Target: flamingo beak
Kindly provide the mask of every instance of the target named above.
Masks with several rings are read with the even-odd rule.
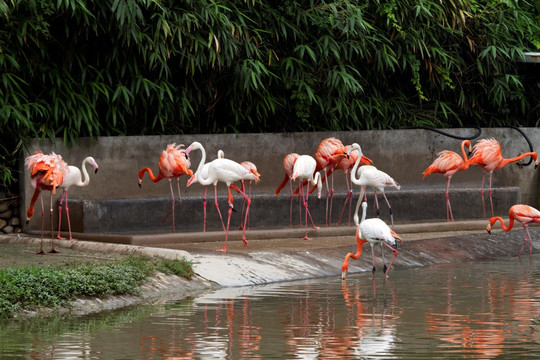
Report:
[[[138,184],[139,188],[142,188],[142,179],[138,179]]]
[[[95,174],[97,174],[99,168],[96,168],[95,170]]]
[[[491,235],[491,228],[489,224],[488,224],[486,228],[486,231],[489,232],[487,233]]]
[[[342,271],[341,279],[344,280],[345,280],[347,275],[347,271],[345,270]]]

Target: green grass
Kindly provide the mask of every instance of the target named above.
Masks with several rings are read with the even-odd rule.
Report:
[[[173,274],[189,279],[193,276],[192,263],[184,258],[180,260],[167,260],[136,256],[130,256],[120,261],[104,264],[97,264],[93,262],[75,263],[49,267],[28,266],[21,268],[14,268],[0,269],[0,317],[6,318],[12,316],[18,311],[35,309],[39,307],[55,307],[63,305],[68,301],[80,296],[101,297],[108,295],[135,294],[140,286],[155,271],[160,271],[169,275]]]

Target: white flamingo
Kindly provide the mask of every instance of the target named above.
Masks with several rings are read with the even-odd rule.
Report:
[[[69,166],[69,172],[65,177],[64,175],[63,181],[59,187],[63,189],[62,195],[60,200],[58,210],[59,208],[59,219],[58,232],[57,239],[65,239],[63,236],[62,238],[60,234],[62,215],[62,210],[64,199],[65,201],[65,209],[68,223],[69,237],[70,240],[74,240],[72,236],[69,212],[68,201],[68,191],[70,187],[74,185],[80,187],[84,187],[88,185],[90,181],[89,175],[86,169],[86,166],[88,163],[94,167],[94,173],[97,173],[99,167],[97,163],[93,157],[89,156],[84,159],[81,166],[82,170],[82,175],[80,169],[75,166]],[[84,181],[81,179],[84,174]]]
[[[320,227],[315,226],[308,208],[309,184],[313,185],[317,185],[318,191],[318,198],[321,199],[322,185],[322,180],[319,172],[315,172],[317,165],[316,159],[308,155],[302,155],[297,158],[294,164],[291,180],[295,181],[298,177],[300,181],[300,187],[299,189],[305,209],[305,235],[301,240],[311,240],[307,235],[307,218],[309,214],[314,230]],[[303,185],[305,181],[307,184]]]
[[[228,188],[228,200],[229,206],[224,249],[218,250],[219,251],[227,252],[228,230],[229,232],[230,219],[233,207],[233,200],[231,192],[231,188],[238,192],[243,196],[247,203],[244,223],[245,225],[249,214],[249,209],[251,201],[249,197],[233,183],[244,180],[256,180],[256,176],[238,163],[229,159],[221,158],[216,159],[207,164],[207,175],[205,179],[201,174],[206,160],[206,151],[200,142],[194,142],[186,149],[186,153],[189,157],[190,152],[197,149],[201,151],[201,159],[196,171],[186,185],[189,186],[196,180],[203,186],[214,185],[215,193],[217,198],[217,183],[221,181],[226,183]],[[244,225],[242,239],[245,247],[247,243],[245,233],[246,229]]]
[[[356,185],[361,187],[361,193],[356,207],[355,218],[355,223],[358,218],[358,212],[359,206],[366,191],[366,186],[370,186],[374,188],[375,196],[375,200],[377,212],[377,216],[379,216],[379,206],[377,198],[377,190],[381,191],[385,199],[388,206],[392,225],[394,224],[393,219],[393,215],[391,206],[384,192],[385,187],[394,187],[399,190],[400,186],[394,179],[384,172],[371,165],[364,165],[360,168],[358,167],[362,154],[361,148],[356,142],[350,146],[350,151],[359,150],[359,156],[353,167],[351,174],[351,181]],[[356,178],[356,173],[360,177]]]
[[[362,210],[363,210],[361,222],[357,226],[357,233],[356,238],[358,246],[357,254],[348,253],[342,266],[342,279],[346,278],[348,267],[348,261],[349,257],[356,259],[359,257],[362,251],[362,246],[365,241],[369,242],[371,246],[373,263],[372,273],[376,271],[376,261],[374,251],[374,244],[380,244],[381,248],[381,253],[384,265],[383,270],[386,277],[398,253],[397,250],[397,241],[402,241],[401,237],[392,230],[389,227],[385,222],[378,218],[365,219],[366,217],[367,203],[362,201]],[[387,267],[384,255],[383,244],[393,250],[394,256],[388,267]]]

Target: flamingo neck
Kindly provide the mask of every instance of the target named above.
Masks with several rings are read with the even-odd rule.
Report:
[[[86,164],[89,162],[89,158],[85,158],[82,163],[81,169],[83,174],[84,180],[78,185],[82,187],[88,185],[90,180],[89,175],[86,168]]]
[[[508,231],[512,229],[514,224],[514,218],[512,217],[509,218],[509,222],[508,226],[505,226],[503,219],[500,217],[495,217],[490,220],[490,226],[492,226],[498,221],[500,221],[502,229],[505,231]]]
[[[151,169],[147,167],[148,168],[144,168],[139,171],[139,180],[142,180],[143,177],[145,172],[148,172],[148,174],[150,178],[153,182],[158,182],[162,179],[164,178],[163,174],[160,172],[157,177],[154,176],[152,171]],[[87,172],[86,175],[87,176],[88,176]]]
[[[528,153],[524,153],[516,157],[502,160],[499,166],[499,168],[503,167],[508,164],[511,163],[516,162],[528,156],[531,156],[536,162],[537,158],[537,153],[535,152],[526,152]]]

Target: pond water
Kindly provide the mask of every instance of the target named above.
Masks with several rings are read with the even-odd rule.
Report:
[[[336,277],[253,287],[221,289],[197,298],[162,305],[142,306],[92,316],[39,319],[24,321],[4,321],[0,323],[0,359],[279,359],[406,358],[415,359],[454,358],[503,358],[540,357],[540,256],[503,259],[504,260],[441,265],[409,269],[393,269],[388,280],[384,281],[382,272],[350,275],[345,282]]]

